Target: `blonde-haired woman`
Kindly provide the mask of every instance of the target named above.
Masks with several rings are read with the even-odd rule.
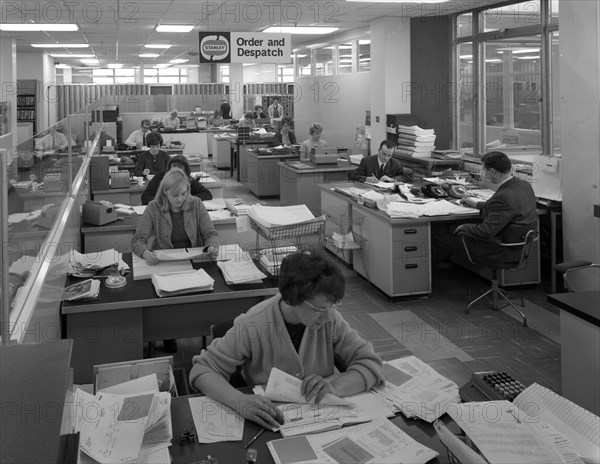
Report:
[[[141,218],[132,241],[132,251],[152,266],[159,262],[153,250],[148,247],[148,241],[152,234],[156,235],[154,249],[165,249],[199,247],[208,247],[208,251],[215,259],[218,254],[219,241],[217,233],[204,205],[199,198],[191,196],[188,175],[181,170],[175,169],[166,173],[158,189],[155,199],[149,203]]]
[[[323,130],[323,126],[315,122],[310,126],[309,131],[310,138],[302,142],[300,149],[300,158],[306,160],[315,148],[324,148],[328,147],[328,143],[324,140],[320,139],[321,134]]]

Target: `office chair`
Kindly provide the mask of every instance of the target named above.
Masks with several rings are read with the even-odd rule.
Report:
[[[564,285],[568,292],[574,292],[578,290],[573,287],[573,282],[569,282],[569,274],[573,277],[581,271],[588,272],[595,268],[600,269],[600,264],[596,264],[591,262],[587,260],[574,260],[554,265],[553,269],[563,275],[563,279]]]
[[[464,233],[458,233],[468,259],[473,264],[482,264],[492,268],[491,288],[468,304],[465,312],[468,314],[472,306],[483,298],[492,297],[492,309],[497,310],[509,306],[522,316],[524,327],[527,327],[527,319],[524,313],[518,309],[510,299],[509,293],[499,288],[497,275],[498,269],[520,270],[524,268],[529,257],[532,245],[538,238],[537,232],[532,229],[527,232],[521,242],[511,243],[503,243],[496,240],[486,240]],[[520,297],[522,307],[524,307],[524,299]],[[503,299],[506,304],[498,306]],[[481,253],[474,253],[478,248]]]

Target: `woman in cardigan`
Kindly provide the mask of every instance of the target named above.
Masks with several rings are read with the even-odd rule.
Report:
[[[291,118],[287,117],[283,117],[281,121],[281,126],[280,131],[276,133],[276,144],[285,146],[283,147],[288,147],[297,143],[295,135],[291,130],[293,126],[293,122]]]
[[[159,249],[187,248],[192,247],[208,247],[208,251],[215,259],[218,254],[219,240],[211,220],[201,200],[190,195],[190,186],[188,174],[179,169],[172,169],[166,173],[159,187],[155,199],[149,203],[141,218],[132,241],[132,251],[152,265],[159,262],[153,250],[148,247],[148,241],[153,232],[156,236],[154,248]]]
[[[382,363],[370,343],[366,342],[343,318],[337,310],[345,291],[344,277],[340,268],[319,254],[300,252],[286,256],[282,261],[279,276],[279,294],[260,303],[236,318],[232,328],[221,338],[216,338],[207,349],[193,359],[193,367],[190,374],[190,384],[208,396],[234,409],[244,417],[272,430],[284,421],[277,407],[263,397],[243,393],[229,385],[228,380],[239,366],[247,383],[251,385],[266,384],[272,368],[276,367],[302,380],[301,392],[309,402],[320,402],[327,392],[342,397],[362,392],[384,381]],[[341,358],[347,367],[345,372],[334,375],[334,356]]]

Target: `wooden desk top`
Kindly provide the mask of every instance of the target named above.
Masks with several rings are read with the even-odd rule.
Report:
[[[123,253],[123,260],[130,266],[131,272],[126,276],[128,284],[121,288],[113,289],[108,288],[102,283],[100,289],[100,299],[94,300],[63,302],[61,310],[61,314],[73,314],[147,307],[169,307],[180,304],[192,304],[220,300],[232,300],[250,297],[269,297],[278,293],[278,287],[274,282],[268,279],[264,279],[262,284],[249,284],[230,286],[226,284],[220,270],[215,262],[192,263],[195,269],[204,269],[215,281],[213,291],[195,293],[191,294],[159,298],[150,279],[138,280],[133,280],[132,253]],[[70,278],[69,283],[81,280]],[[142,259],[136,256],[135,259]]]
[[[557,294],[552,294],[547,297],[548,301],[565,311],[594,325],[600,328],[600,291],[587,291],[583,292],[576,292]]]

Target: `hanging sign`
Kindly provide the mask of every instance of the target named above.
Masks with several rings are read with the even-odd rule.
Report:
[[[199,63],[274,63],[287,64],[291,63],[291,34],[240,32],[199,32]]]

